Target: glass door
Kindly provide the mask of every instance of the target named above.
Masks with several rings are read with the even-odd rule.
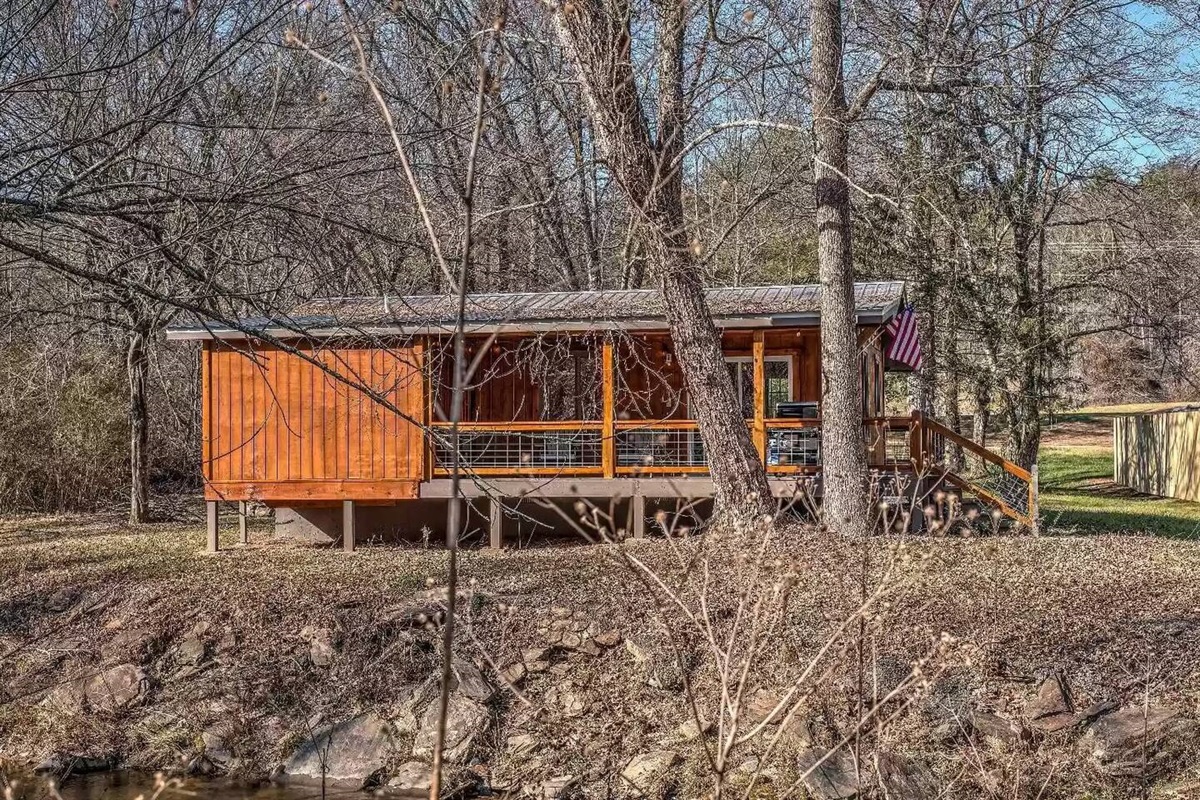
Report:
[[[764,360],[764,417],[771,418],[778,416],[778,404],[791,401],[793,386],[792,363],[791,356],[767,356]],[[754,387],[753,378],[754,370],[753,359],[749,357],[727,357],[726,361],[742,411],[742,416],[747,419],[754,418]]]

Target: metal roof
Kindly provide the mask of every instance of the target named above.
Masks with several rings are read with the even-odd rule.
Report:
[[[1064,416],[1076,415],[1085,416],[1126,416],[1200,410],[1200,401],[1173,401],[1167,402],[1132,403],[1100,406],[1089,406],[1063,412]]]
[[[302,335],[320,337],[360,334],[382,335],[450,332],[456,319],[457,298],[451,295],[420,295],[388,298],[372,297],[314,299],[277,318],[240,319],[235,326],[204,324],[171,327],[168,339],[237,338],[263,332],[279,337]],[[661,293],[655,289],[566,292],[469,294],[466,299],[465,320],[470,331],[548,331],[621,329],[630,330],[661,329],[667,326]],[[819,320],[820,285],[729,287],[706,289],[708,307],[718,327],[750,327],[815,324]],[[855,285],[856,312],[861,323],[884,322],[896,313],[904,295],[903,281],[859,283]]]

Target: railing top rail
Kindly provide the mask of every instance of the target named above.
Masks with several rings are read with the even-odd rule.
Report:
[[[464,432],[480,431],[497,432],[541,432],[595,430],[601,430],[603,423],[597,420],[566,420],[562,421],[464,422],[459,423],[459,429]],[[444,421],[435,421],[430,423],[430,427],[445,429],[452,427],[452,423]]]
[[[921,423],[925,428],[942,436],[947,440],[984,460],[1002,467],[1007,472],[1024,481],[1028,482],[1032,480],[1032,476],[1030,472],[975,442],[957,433],[948,427],[935,420],[924,416]]]

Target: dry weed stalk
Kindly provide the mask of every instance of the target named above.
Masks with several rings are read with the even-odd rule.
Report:
[[[620,544],[611,551],[649,596],[683,680],[686,703],[701,744],[715,800],[730,796],[729,776],[740,755],[753,744],[759,748],[759,760],[741,794],[748,800],[762,780],[764,767],[784,745],[788,731],[808,706],[809,701],[857,656],[860,696],[867,667],[862,658],[866,639],[879,633],[895,601],[910,583],[907,571],[915,560],[904,540],[888,544],[886,562],[875,571],[867,555],[870,542],[864,540],[859,603],[821,640],[815,652],[790,664],[771,659],[774,653],[799,654],[800,648],[789,628],[792,591],[804,578],[805,566],[788,559],[781,536],[787,528],[771,515],[713,525],[701,538],[690,537],[691,528],[680,524],[696,501],[685,502],[672,513],[661,511],[655,516],[673,558],[670,564],[652,563],[623,542],[625,529],[616,528],[614,515],[583,499],[576,502],[577,519],[568,520],[586,540]],[[859,703],[859,712],[837,742],[778,796],[793,795],[811,774],[844,748],[853,747],[859,764],[862,739],[896,718],[942,671],[955,639],[944,633],[912,665],[908,673],[887,693]],[[938,527],[947,531],[967,518],[955,513],[958,501],[938,496],[941,511],[952,512]],[[874,523],[883,531],[890,531],[895,520],[909,513],[883,505]],[[751,716],[751,701],[758,690],[776,689],[765,712]],[[697,681],[688,667],[698,653],[709,674]],[[811,494],[800,487],[786,506],[811,502]],[[781,667],[789,676],[780,687],[772,678]],[[913,493],[910,505],[919,509],[926,498]],[[712,722],[712,737],[704,736]]]

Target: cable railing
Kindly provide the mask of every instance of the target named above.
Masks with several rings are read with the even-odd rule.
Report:
[[[459,466],[465,471],[483,476],[578,476],[617,477],[707,474],[709,461],[695,420],[626,420],[570,421],[462,423],[459,429]],[[870,418],[863,420],[863,443],[870,468],[882,472],[915,472],[937,481],[945,481],[999,508],[1003,513],[1035,530],[1038,512],[1036,470],[1031,473],[924,415]],[[746,420],[769,475],[818,474],[822,460],[822,427],[820,419],[779,419]],[[431,475],[446,476],[451,468],[450,424],[436,422],[432,427]],[[967,455],[963,466],[948,463],[947,452],[957,446]]]
[[[1036,465],[1032,471],[1024,469],[929,417],[916,417],[921,438],[920,444],[921,466],[962,489],[997,507],[1001,512],[1036,531],[1038,516],[1038,485]],[[951,463],[948,454],[953,448],[961,448],[964,456],[962,465]]]
[[[611,435],[606,435],[602,421],[511,422],[461,423],[459,430],[459,467],[483,475],[519,474],[580,475],[651,475],[707,473],[708,457],[695,420],[613,420]],[[821,462],[821,421],[816,419],[766,419],[761,422],[746,420],[769,473],[817,472]],[[864,419],[862,440],[872,468],[910,468],[912,419],[905,417]],[[434,475],[446,475],[451,467],[450,424],[434,423],[432,469]],[[608,457],[612,467],[606,467],[606,449],[612,447]]]

